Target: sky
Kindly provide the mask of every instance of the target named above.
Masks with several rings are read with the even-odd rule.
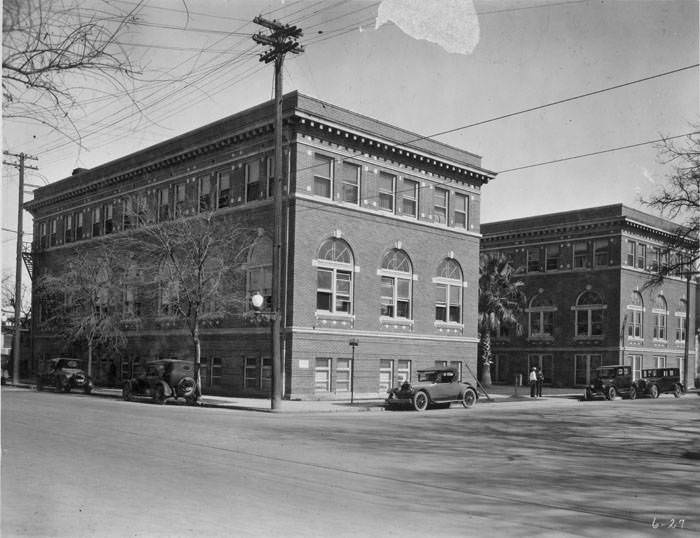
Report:
[[[698,54],[698,2],[694,0],[417,0],[354,1],[350,0],[144,0],[138,10],[136,23],[119,39],[122,49],[142,73],[130,88],[131,98],[87,77],[75,82],[79,105],[71,116],[81,137],[81,145],[36,123],[5,119],[2,126],[3,150],[37,156],[39,171],[27,171],[27,182],[40,185],[65,178],[77,167],[91,168],[263,102],[273,97],[273,67],[257,60],[262,49],[249,36],[264,29],[251,22],[257,14],[302,28],[304,53],[285,57],[284,92],[294,90],[414,132],[435,139],[483,156],[482,166],[499,174],[482,189],[481,221],[486,222],[617,203],[649,211],[640,203],[663,184],[671,169],[660,161],[655,143],[616,151],[609,150],[696,131],[700,121]],[[2,166],[2,274],[14,272],[14,243],[16,226],[17,170]],[[129,10],[137,6],[135,0],[108,0],[111,9]],[[105,8],[100,0],[82,0],[81,6]],[[523,113],[515,113],[562,100],[566,102]],[[25,213],[25,230],[31,231],[31,217]],[[597,152],[606,152],[583,158],[567,158]],[[537,164],[562,159],[558,164]]]

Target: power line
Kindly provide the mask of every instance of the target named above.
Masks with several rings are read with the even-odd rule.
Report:
[[[639,143],[616,147],[603,150],[556,159],[548,161],[535,163],[508,169],[497,172],[498,174],[502,174],[515,171],[526,169],[577,159],[628,149],[661,142],[685,137],[700,134],[700,132],[696,131],[678,135],[656,139]]]

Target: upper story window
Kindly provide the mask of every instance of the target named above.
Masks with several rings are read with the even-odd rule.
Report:
[[[629,337],[634,338],[643,338],[643,320],[644,308],[643,299],[640,293],[636,291],[632,292],[630,304],[627,305],[627,325],[628,327],[627,332]]]
[[[445,224],[447,223],[449,196],[449,192],[448,190],[436,187],[433,196],[434,201],[433,208],[433,212],[434,222]]]
[[[596,267],[607,267],[609,263],[609,252],[608,241],[605,239],[596,239],[593,244],[594,250],[594,262]]]
[[[668,317],[667,303],[665,299],[662,295],[658,295],[655,300],[652,312],[654,316],[654,331],[653,338],[657,340],[667,340],[667,315]]]
[[[84,216],[82,212],[75,213],[75,236],[76,240],[81,240],[84,235]]]
[[[637,258],[636,267],[639,269],[646,270],[647,266],[646,264],[647,252],[647,246],[641,243],[637,245]]]
[[[174,186],[175,212],[175,216],[178,217],[184,215],[186,208],[187,197],[186,196],[186,183],[180,183],[175,185]]]
[[[265,185],[261,185],[260,168],[260,164],[258,160],[254,160],[245,164],[246,197],[246,202],[252,202],[264,197],[266,192]]]
[[[202,211],[209,211],[212,209],[211,188],[211,180],[209,176],[198,177],[198,188],[199,210]]]
[[[576,306],[572,308],[575,312],[575,337],[594,337],[603,335],[604,312],[607,307],[598,293],[591,291],[585,291],[577,297]]]
[[[433,280],[436,294],[435,299],[435,320],[441,322],[458,323],[462,323],[462,297],[463,275],[461,267],[457,261],[453,259],[447,258],[442,261],[438,267],[436,276]]]
[[[158,190],[158,218],[159,222],[167,221],[170,217],[169,187],[165,187]]]
[[[469,196],[459,193],[455,193],[455,210],[454,223],[455,227],[467,229],[469,226]]]
[[[109,203],[103,207],[104,219],[104,228],[105,234],[111,234],[114,230],[114,207],[113,203]]]
[[[54,218],[50,220],[50,235],[49,240],[51,245],[53,246],[57,244],[57,220],[58,219]]]
[[[528,248],[526,254],[527,252],[527,272],[537,272],[543,270],[543,266],[541,260],[541,255],[539,247],[533,248]]]
[[[395,190],[396,176],[384,172],[380,172],[377,182],[378,188],[379,208],[389,212],[394,212]]]
[[[418,210],[419,182],[407,178],[403,178],[401,192],[401,207],[403,215],[417,218],[418,214]]]
[[[268,236],[262,235],[255,242],[249,253],[247,268],[247,296],[249,300],[256,292],[261,294],[265,300],[262,309],[266,311],[272,311],[272,270],[273,242]]]
[[[275,169],[274,171],[275,164],[273,158],[268,155],[265,159],[265,163],[266,175],[265,173],[267,188],[267,197],[271,199],[274,195]]]
[[[403,250],[391,249],[384,255],[379,273],[381,281],[380,299],[381,303],[380,316],[393,318],[411,319],[412,289],[412,283],[413,273],[411,261],[407,254]]]
[[[325,312],[332,313],[352,314],[352,279],[354,264],[353,254],[347,242],[338,238],[329,238],[321,244],[314,264],[317,268],[317,297],[316,310]]]
[[[332,198],[334,159],[318,154],[314,154],[313,161],[314,180],[313,191],[315,195],[328,198]]]
[[[551,337],[553,333],[554,319],[554,315],[557,309],[553,304],[551,300],[540,293],[531,299],[528,310],[528,334],[530,338],[545,337]]]
[[[626,265],[631,267],[635,267],[637,255],[637,242],[627,239],[626,242],[627,247],[626,258]]]
[[[588,245],[586,241],[578,241],[573,243],[573,269],[579,269],[586,268],[588,264]]]
[[[675,340],[678,342],[685,342],[686,338],[686,331],[687,309],[687,301],[684,299],[680,299],[678,310],[675,315],[676,321],[676,329]]]
[[[228,172],[219,172],[217,179],[217,208],[224,208],[230,205],[231,201],[231,174]]]
[[[93,208],[92,217],[93,215],[92,224],[92,236],[95,237],[100,236],[102,232],[102,228],[101,211],[100,207]]]
[[[341,194],[341,200],[348,203],[355,204],[359,204],[361,173],[361,166],[352,163],[344,162],[342,163]]]
[[[74,237],[73,234],[73,216],[74,215],[70,214],[63,217],[64,225],[64,239],[65,243],[72,242]]]
[[[175,279],[173,279],[171,273],[168,269],[167,265],[163,264],[159,276],[159,293],[158,310],[160,315],[168,316],[172,316],[176,315],[179,301],[179,282]]]
[[[550,271],[559,269],[561,251],[559,245],[547,245],[545,248],[545,270]]]

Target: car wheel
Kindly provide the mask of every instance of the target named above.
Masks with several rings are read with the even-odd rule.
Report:
[[[586,388],[584,395],[584,399],[587,401],[591,401],[593,398],[593,394],[591,389],[590,388]]]
[[[190,396],[185,398],[186,404],[190,406],[196,406],[197,402],[197,398],[194,396]]]
[[[673,393],[674,397],[679,398],[681,395],[682,390],[680,385],[675,383]]]
[[[132,392],[131,385],[128,381],[123,385],[122,392],[122,399],[125,401],[131,401],[132,399]]]
[[[468,408],[473,407],[477,400],[477,395],[475,391],[471,388],[467,388],[464,392],[462,399],[462,403],[463,407]]]
[[[177,394],[186,398],[189,398],[195,394],[196,387],[196,383],[194,379],[189,377],[181,379],[178,383],[177,388]]]
[[[615,387],[610,387],[607,392],[607,399],[611,400],[611,401],[615,399],[617,395],[617,389],[616,391]]]
[[[66,381],[63,386],[63,391],[67,393],[69,393],[70,392],[72,387],[71,386],[70,381],[66,380]]]
[[[413,406],[416,411],[424,411],[428,408],[429,402],[429,398],[428,394],[424,391],[418,391],[413,398]]]
[[[629,395],[629,399],[631,400],[635,400],[637,397],[637,393],[636,386],[635,388],[634,386],[630,388]]]
[[[154,391],[153,398],[154,403],[161,405],[165,404],[165,397],[164,390],[162,385],[157,385]]]
[[[83,389],[84,394],[88,395],[91,394],[92,390],[92,387],[88,386],[85,386]]]
[[[657,385],[652,385],[649,390],[650,397],[653,398],[658,398],[659,394],[659,390]]]

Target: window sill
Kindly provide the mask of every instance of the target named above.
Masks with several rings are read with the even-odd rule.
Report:
[[[333,328],[350,329],[354,327],[355,315],[340,313],[335,313],[324,311],[316,311],[315,316],[317,323],[317,327],[324,328]]]
[[[548,334],[542,334],[540,335],[534,335],[527,337],[526,341],[531,342],[546,342],[551,343],[554,341],[554,337],[552,335]]]
[[[412,320],[401,318],[393,318],[382,316],[381,315],[379,319],[380,323],[380,329],[385,330],[412,331],[414,325],[414,321]]]
[[[434,322],[434,326],[440,333],[455,334],[463,334],[464,329],[464,325],[460,323],[454,322],[447,322],[436,320]]]

